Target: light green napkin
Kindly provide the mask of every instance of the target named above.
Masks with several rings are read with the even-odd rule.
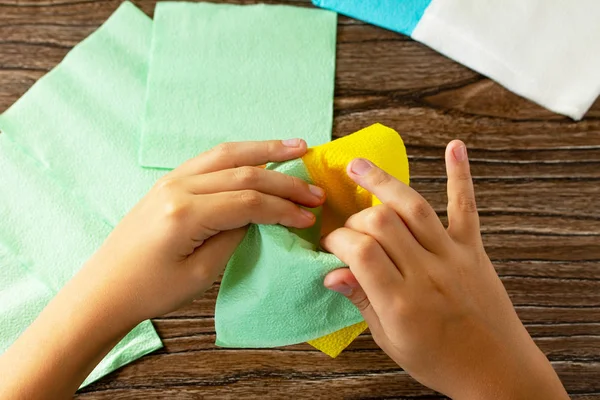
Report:
[[[143,102],[151,20],[130,3],[124,3],[102,27],[70,52],[60,65],[44,77],[0,118],[0,180],[1,195],[0,208],[1,275],[0,332],[0,350],[4,351],[35,317],[52,297],[101,244],[116,222],[163,172],[140,169],[136,164],[135,150],[138,144],[139,123]],[[162,346],[150,322],[146,321],[133,330],[102,362],[86,380],[86,384]],[[134,180],[129,173],[135,170]]]
[[[4,352],[18,337],[23,331],[35,318],[53,296],[54,292],[34,274],[26,268],[26,263],[21,261],[1,243],[0,244],[0,330],[0,353]]]
[[[328,11],[286,6],[255,5],[244,6],[204,3],[165,2],[158,4],[155,11],[146,108],[140,153],[140,165],[156,167],[175,167],[187,159],[222,142],[234,140],[259,140],[300,137],[305,138],[311,147],[331,140],[335,60],[336,14]]]
[[[114,226],[166,171],[139,167],[137,156],[143,111],[152,23],[151,19],[129,2],[125,2],[102,27],[75,47],[58,66],[40,80],[20,99],[0,117],[0,129],[55,176],[69,191],[73,191],[104,218],[108,224]]]
[[[323,336],[363,320],[357,309],[343,296],[324,287],[323,280],[327,273],[344,265],[338,258],[331,254],[317,251],[320,237],[320,224],[316,223],[311,229],[291,230],[279,225],[252,225],[241,244],[230,261],[223,277],[217,300],[215,315],[216,344],[225,347],[273,347],[300,343]],[[301,178],[308,182],[312,181],[301,159],[282,163],[269,164],[267,168]],[[320,210],[315,209],[318,218]]]
[[[4,135],[0,135],[0,186],[2,190],[2,200],[0,206],[0,261],[0,352],[4,352],[35,318],[66,282],[83,264],[100,245],[111,228],[99,217],[91,213],[81,205],[79,199],[64,190],[29,157],[24,154]],[[132,330],[103,360],[84,382],[83,386],[148,353],[163,346],[150,321],[145,321]]]

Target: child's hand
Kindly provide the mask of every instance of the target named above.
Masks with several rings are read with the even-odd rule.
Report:
[[[365,160],[355,159],[348,167],[349,176],[380,199],[385,204],[367,209],[349,218],[344,227],[333,232],[323,240],[323,246],[344,261],[350,268],[333,271],[325,278],[325,286],[346,295],[360,309],[378,345],[398,364],[420,382],[455,399],[561,399],[568,398],[549,362],[536,346],[520,321],[504,288],[483,247],[465,145],[455,140],[447,147],[446,158],[448,181],[448,214],[449,226],[446,231],[429,204],[415,191]]]
[[[70,398],[84,379],[119,340],[140,322],[174,310],[203,293],[221,273],[233,252],[242,239],[248,223],[277,224],[304,229],[314,224],[314,215],[298,206],[316,207],[324,202],[324,191],[295,178],[257,167],[270,161],[285,161],[303,156],[306,152],[306,142],[297,139],[288,141],[247,142],[222,145],[191,160],[166,175],[117,226],[100,249],[64,287],[13,345],[0,358],[0,398]]]
[[[227,143],[196,157],[163,177],[115,229],[106,242],[86,267],[97,282],[105,287],[137,322],[170,312],[193,300],[210,287],[221,272],[245,234],[245,228],[249,223],[276,224],[305,229],[314,223],[314,215],[298,206],[316,207],[324,202],[324,191],[296,178],[255,166],[272,161],[284,161],[300,157],[306,153],[306,143],[301,140]]]

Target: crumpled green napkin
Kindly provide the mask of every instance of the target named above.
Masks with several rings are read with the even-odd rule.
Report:
[[[155,9],[146,108],[140,153],[140,165],[155,167],[175,167],[189,158],[222,142],[237,140],[258,140],[303,137],[311,147],[330,141],[332,125],[337,14],[324,10],[265,4],[245,6],[206,3],[162,2]]]
[[[143,105],[147,59],[151,29],[151,20],[130,3],[124,3],[104,25],[70,52],[61,64],[36,83],[33,88],[0,117],[0,186],[2,193],[0,204],[0,299],[0,351],[4,351],[29,324],[55,294],[101,244],[114,225],[163,172],[138,168],[136,156],[140,118]],[[146,321],[139,325],[112,350],[85,381],[85,385],[162,346],[150,322]]]

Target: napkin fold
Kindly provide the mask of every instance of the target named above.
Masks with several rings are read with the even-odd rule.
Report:
[[[447,56],[495,80],[506,88],[555,112],[566,115],[576,120],[581,119],[600,93],[600,52],[595,50],[600,39],[600,2],[593,0],[581,0],[575,3],[568,0],[507,0],[501,1],[489,0],[313,0],[313,4],[408,35]]]
[[[215,321],[217,345],[225,347],[275,347],[307,341],[326,353],[335,356],[365,329],[365,323],[352,327],[362,321],[361,313],[343,296],[323,287],[323,279],[328,272],[345,265],[333,255],[319,250],[320,235],[342,225],[349,216],[365,208],[380,203],[370,193],[355,184],[346,174],[346,167],[349,161],[357,157],[368,158],[395,177],[409,184],[408,161],[402,140],[396,132],[380,124],[375,124],[351,135],[311,149],[301,160],[270,164],[267,168],[298,177],[325,188],[329,196],[323,208],[314,209],[318,223],[306,230],[288,229],[282,226],[252,225],[242,243],[232,258],[224,274],[216,304]]]
[[[203,151],[223,142],[234,140],[260,140],[302,137],[312,146],[331,141],[335,63],[336,13],[316,9],[264,4],[245,6],[206,3],[162,2],[157,4],[154,16],[146,106],[140,151],[140,162],[143,166],[172,168]]]
[[[135,153],[138,144],[139,122],[143,105],[147,56],[152,21],[129,2],[124,4],[94,33],[71,51],[59,65],[40,80],[0,118],[0,187],[2,191],[0,237],[0,296],[0,351],[4,351],[101,244],[114,225],[150,186],[162,171],[145,171],[137,166]],[[86,385],[119,367],[161,347],[161,342],[150,322],[146,321],[139,325],[112,350],[85,381]],[[142,174],[144,178],[134,178],[128,173],[135,168],[138,177]],[[129,147],[131,154],[125,157]]]

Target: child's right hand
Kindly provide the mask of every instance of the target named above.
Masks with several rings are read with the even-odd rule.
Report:
[[[365,160],[358,159],[349,164],[348,175],[357,183],[377,196],[384,204],[363,211],[349,218],[345,225],[324,238],[323,246],[344,261],[350,268],[333,271],[325,279],[325,286],[344,294],[359,308],[368,324],[376,342],[393,360],[420,382],[455,399],[568,399],[567,394],[548,360],[536,346],[519,319],[508,296],[483,247],[466,149],[462,142],[454,141],[447,147],[446,160],[448,179],[448,214],[449,226],[446,230],[429,204],[415,191]]]

